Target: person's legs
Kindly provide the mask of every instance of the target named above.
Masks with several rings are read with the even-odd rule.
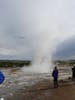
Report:
[[[54,79],[54,88],[56,88],[56,83]]]
[[[56,80],[56,87],[58,87],[58,80]]]
[[[75,85],[75,78],[74,76],[72,80],[74,83]]]
[[[58,81],[56,77],[54,80],[54,88],[57,88],[58,86]]]

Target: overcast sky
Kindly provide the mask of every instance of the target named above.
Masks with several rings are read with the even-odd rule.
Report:
[[[0,59],[28,59],[33,57],[37,51],[37,49],[39,46],[40,43],[42,46],[43,42],[44,44],[46,40],[51,39],[51,41],[50,45],[54,45],[53,48],[56,48],[56,46],[65,40],[65,43],[67,39],[73,36],[74,36],[75,32],[75,0],[0,0]],[[52,49],[52,46],[51,47]]]

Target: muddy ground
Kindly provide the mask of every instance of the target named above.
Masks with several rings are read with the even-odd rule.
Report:
[[[66,79],[64,80],[59,80],[59,87],[57,88],[53,88],[53,84],[52,81],[48,80],[45,80],[38,83],[26,89],[22,88],[24,89],[21,89],[6,99],[9,100],[75,100],[75,83],[70,79]]]

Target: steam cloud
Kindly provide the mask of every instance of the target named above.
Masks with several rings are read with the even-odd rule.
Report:
[[[32,68],[37,71],[38,68],[38,72],[40,71],[45,72],[49,71],[50,67],[52,66],[51,61],[52,63],[52,55],[55,50],[55,48],[59,42],[60,42],[64,40],[74,34],[74,28],[75,30],[73,17],[74,15],[73,8],[72,8],[75,3],[73,0],[52,0],[54,1],[48,0],[11,0],[13,1],[7,0],[0,0],[0,7],[1,5],[0,14],[0,46],[4,52],[2,52],[2,55],[14,55],[14,54],[8,54],[4,53],[6,50],[10,52],[7,53],[14,53],[14,52],[11,51],[15,51],[15,60],[16,59],[24,59],[32,57],[33,61],[33,66]],[[71,21],[72,19],[73,21]]]

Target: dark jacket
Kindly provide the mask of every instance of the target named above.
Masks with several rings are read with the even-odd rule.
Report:
[[[54,78],[58,78],[58,70],[53,70],[52,75]]]
[[[75,65],[72,69],[72,78],[75,78]]]

